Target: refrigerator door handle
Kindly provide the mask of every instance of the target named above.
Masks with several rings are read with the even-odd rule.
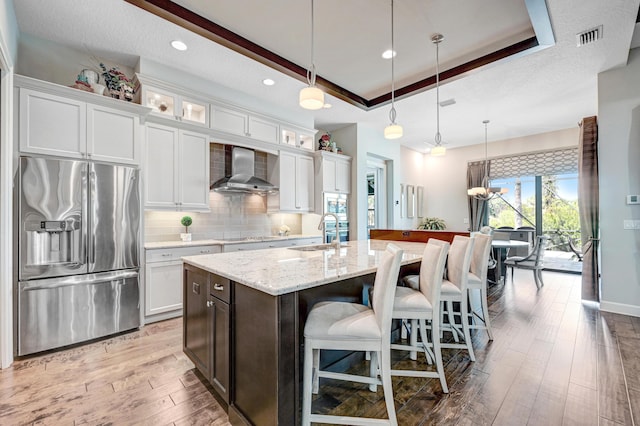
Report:
[[[136,271],[118,271],[118,272],[99,274],[92,274],[77,276],[72,276],[65,278],[60,278],[39,280],[31,282],[25,282],[21,283],[22,291],[46,290],[71,286],[91,284],[98,282],[112,282],[119,285],[125,284],[125,279],[136,277],[140,274]]]

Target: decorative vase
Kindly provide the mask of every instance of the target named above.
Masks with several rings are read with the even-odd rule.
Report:
[[[181,233],[180,236],[183,242],[191,242],[192,240],[192,234],[190,233]]]
[[[94,93],[101,95],[103,95],[104,91],[106,87],[104,85],[97,83],[92,84],[92,85]]]

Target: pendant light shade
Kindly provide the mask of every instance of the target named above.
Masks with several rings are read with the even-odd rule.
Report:
[[[387,139],[397,139],[403,136],[403,127],[397,124],[391,124],[384,128],[384,137]]]
[[[303,108],[311,110],[316,110],[321,109],[324,105],[324,94],[321,89],[315,86],[309,86],[302,89],[299,94],[299,105]]]
[[[444,156],[446,152],[446,148],[443,146],[436,146],[432,148],[430,153],[432,157],[433,156]]]
[[[499,194],[499,196],[508,192],[508,188],[494,187],[489,187],[488,168],[488,153],[487,126],[490,120],[484,120],[483,123],[485,127],[485,159],[484,176],[481,183],[482,186],[468,189],[468,195],[478,200],[485,201],[490,199]]]
[[[321,109],[324,105],[324,92],[316,86],[316,71],[314,61],[314,0],[311,0],[311,64],[307,72],[307,77],[308,87],[302,89],[299,94],[299,105],[303,108],[311,110],[316,110]]]
[[[389,113],[390,123],[384,130],[384,137],[387,139],[397,139],[403,136],[403,128],[395,122],[396,118],[395,101],[395,93],[394,58],[396,54],[394,46],[394,0],[391,0],[391,109]]]
[[[440,131],[439,120],[440,99],[439,94],[439,44],[443,41],[444,37],[442,34],[437,33],[431,36],[431,40],[436,46],[436,103],[437,125],[437,129],[434,141],[434,146],[431,150],[431,156],[444,156],[446,152],[446,148],[442,144],[442,139]]]

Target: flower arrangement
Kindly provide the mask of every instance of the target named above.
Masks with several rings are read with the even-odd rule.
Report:
[[[122,72],[117,67],[113,67],[108,70],[102,61],[100,65],[105,83],[112,96],[129,101],[133,100],[134,90],[134,83]]]
[[[335,146],[335,142],[331,142],[331,134],[327,132],[323,133],[325,134],[322,134],[318,142],[319,142],[319,150],[332,151]]]
[[[431,217],[427,217],[422,220],[418,226],[418,229],[427,230],[443,230],[446,228],[446,224],[444,220],[439,218]]]
[[[280,226],[279,231],[279,235],[281,236],[285,236],[289,234],[290,230],[290,228],[285,224],[284,224]]]

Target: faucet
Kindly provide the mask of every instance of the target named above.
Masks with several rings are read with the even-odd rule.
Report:
[[[335,219],[336,223],[336,233],[333,240],[331,244],[338,250],[340,249],[340,243],[339,234],[338,230],[339,220],[336,214],[332,213],[324,213],[322,217],[321,218],[318,228],[318,230],[323,230],[325,225],[324,219],[328,216],[332,216]]]

